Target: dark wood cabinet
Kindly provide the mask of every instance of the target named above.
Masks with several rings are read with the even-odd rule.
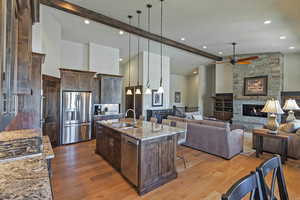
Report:
[[[125,94],[128,89],[131,89],[133,94],[134,95],[126,95],[125,98],[125,110],[132,109],[135,107],[136,117],[139,118],[143,113],[143,95],[141,94],[136,94],[136,89],[139,88],[143,93],[143,87],[141,86],[133,86],[129,87],[126,87],[125,90]],[[127,117],[133,118],[133,113],[131,112],[129,112]]]
[[[93,91],[94,89],[94,78],[95,72],[67,69],[60,68],[61,78],[61,86],[62,90],[79,91]]]
[[[42,99],[43,105],[43,127],[42,125],[44,135],[48,135],[50,139],[52,145],[57,146],[55,145],[59,145],[60,121],[60,79],[58,78],[46,75],[43,75],[42,77],[43,97],[43,101]]]
[[[97,74],[97,78],[99,79],[100,89],[100,93],[99,91],[100,96],[99,103],[102,104],[121,104],[122,100],[122,76],[114,75]]]
[[[37,69],[33,67],[32,42],[32,25],[38,21],[39,15],[39,2],[36,0],[8,0],[6,1],[1,1],[0,9],[1,14],[0,23],[1,39],[0,46],[1,50],[0,59],[1,63],[0,74],[1,87],[0,88],[0,130],[13,130],[25,128],[36,128],[37,123],[34,108],[32,111],[32,102],[28,106],[28,100],[34,98],[35,90],[31,82],[36,80],[32,73]]]
[[[121,134],[117,132],[107,128],[103,128],[102,126],[98,124],[97,126],[97,130],[96,137],[97,137],[96,144],[96,153],[100,154],[103,158],[109,162],[116,170],[120,171],[121,169]]]
[[[177,142],[175,134],[174,136],[170,136],[162,137],[156,139],[148,140],[142,142],[140,148],[140,160],[139,175],[140,173],[139,182],[139,187],[138,189],[140,194],[144,194],[164,184],[177,177],[176,167],[175,163],[176,155],[176,148]]]
[[[231,93],[218,93],[220,94],[216,94],[215,100],[214,111],[214,117],[219,120],[221,120],[228,121],[232,119],[233,115],[233,94]]]

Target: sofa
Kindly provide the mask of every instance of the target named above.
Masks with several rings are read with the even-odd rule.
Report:
[[[187,123],[187,132],[186,141],[184,145],[189,147],[209,153],[215,155],[222,157],[226,159],[230,159],[236,155],[244,151],[243,150],[244,130],[240,127],[242,129],[237,129],[237,126],[232,126],[228,123],[218,121],[204,120],[189,120],[172,116],[169,116],[168,119],[176,123],[176,121],[181,122]]]
[[[284,134],[289,136],[288,143],[288,157],[293,158],[299,160],[300,158],[300,128],[296,129],[292,130],[294,129],[287,130],[290,129],[285,127],[288,126],[292,123],[285,123],[287,124],[282,124],[279,128],[278,133],[280,134]],[[280,154],[279,150],[281,149],[280,146],[281,145],[279,140],[272,138],[267,137],[269,138],[264,138],[263,145],[263,151],[276,154]],[[256,148],[256,138],[254,135],[253,140],[253,148]],[[300,122],[299,120],[298,124]]]

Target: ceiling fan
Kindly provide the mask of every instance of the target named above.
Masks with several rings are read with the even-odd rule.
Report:
[[[232,43],[233,47],[233,56],[228,58],[230,59],[229,60],[218,62],[215,63],[218,64],[231,63],[232,65],[239,64],[251,64],[251,62],[249,61],[255,60],[259,58],[258,56],[254,56],[245,58],[239,59],[236,58],[236,47],[237,43],[234,42]]]

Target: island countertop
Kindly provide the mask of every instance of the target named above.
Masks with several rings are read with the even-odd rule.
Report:
[[[120,128],[118,128],[114,125],[121,123],[129,123],[133,125],[132,120],[127,120],[123,121],[114,122],[108,121],[98,121],[99,124],[105,127],[107,127],[117,131],[128,136],[136,139],[141,141],[148,140],[156,138],[174,135],[180,133],[182,133],[186,130],[179,128],[173,127],[161,124],[152,123],[147,121],[142,121],[138,120],[136,124],[134,124],[134,127]]]

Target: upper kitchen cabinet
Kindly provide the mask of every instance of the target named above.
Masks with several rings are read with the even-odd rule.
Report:
[[[121,104],[122,100],[122,76],[115,75],[111,75],[99,74],[97,76],[100,81],[100,103],[103,104]]]
[[[94,80],[95,72],[85,71],[75,70],[69,69],[65,69],[61,68],[60,70],[61,76],[61,86],[62,90],[81,91],[93,91],[94,89]]]
[[[0,105],[0,130],[6,129],[13,119],[15,124],[20,122],[16,118],[21,119],[21,122],[30,121],[30,114],[27,114],[29,109],[26,106],[26,99],[33,95],[34,89],[32,84],[33,74],[32,64],[33,60],[32,53],[32,26],[34,23],[39,21],[39,0],[2,0],[0,3],[0,33],[1,37],[0,46]],[[20,116],[26,116],[25,118]]]

